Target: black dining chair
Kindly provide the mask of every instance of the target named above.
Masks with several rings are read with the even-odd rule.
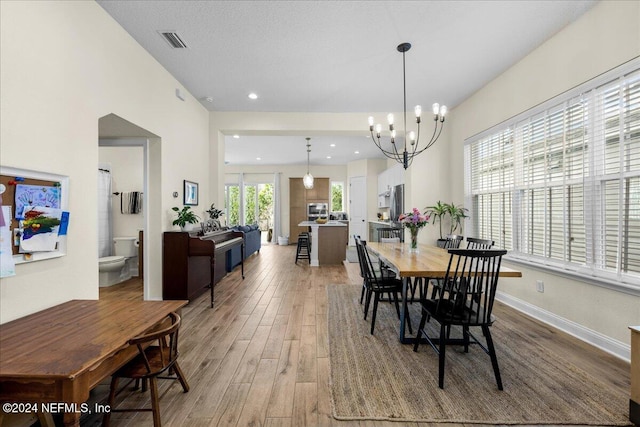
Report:
[[[417,351],[423,336],[439,356],[439,387],[444,388],[445,351],[447,345],[462,345],[466,354],[470,344],[478,344],[490,357],[498,389],[503,390],[496,353],[490,330],[495,319],[492,313],[497,287],[502,256],[506,254],[507,250],[457,249],[449,249],[450,258],[442,289],[437,293],[436,298],[421,300],[422,315],[413,351]],[[429,337],[424,328],[429,317],[435,319],[440,325],[439,337]],[[486,341],[486,347],[469,331],[471,327],[480,327]],[[451,326],[461,327],[463,339],[450,339]]]
[[[444,248],[447,249],[454,249],[459,248],[461,243],[465,236],[452,234],[451,235],[447,235],[445,238]]]
[[[360,269],[360,275],[363,279],[363,284],[361,293],[360,304],[362,304],[366,293],[367,287],[367,282],[365,278],[365,273],[363,269],[360,252],[358,250],[358,241],[365,242],[361,240],[360,235],[354,235],[354,240],[356,243],[356,247],[358,258],[359,265]],[[377,258],[369,254],[373,265],[377,266],[376,271],[383,277],[389,277],[391,278],[396,277],[396,273],[392,270],[383,265]]]
[[[442,285],[442,279],[426,278],[415,278],[411,287],[411,301],[414,301],[416,289],[419,293],[420,299],[425,299],[428,289],[430,283],[432,287],[432,298],[433,298]],[[452,234],[445,236],[443,247],[445,249],[455,249],[459,248],[464,237],[465,236]]]
[[[387,293],[395,305],[398,318],[400,318],[399,296],[402,291],[402,281],[394,277],[386,277],[381,274],[380,270],[376,270],[366,247],[366,242],[356,237],[356,246],[361,267],[361,271],[363,272],[366,292],[365,298],[364,319],[366,320],[372,295],[374,300],[371,322],[371,333],[373,336],[375,326],[378,304],[381,294]],[[407,320],[410,334],[412,330],[408,312],[404,312]]]
[[[404,230],[401,228],[383,227],[377,229],[378,237],[378,241],[382,242],[382,239],[395,239],[397,238],[399,242],[403,240]]]
[[[467,237],[467,249],[490,249],[494,246],[495,242],[493,240]]]

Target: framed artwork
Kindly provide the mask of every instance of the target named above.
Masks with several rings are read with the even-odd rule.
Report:
[[[187,206],[194,206],[198,205],[198,183],[193,182],[184,180],[184,200],[183,204]]]

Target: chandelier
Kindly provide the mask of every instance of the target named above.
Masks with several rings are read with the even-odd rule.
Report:
[[[386,157],[393,159],[402,164],[405,170],[410,166],[415,156],[416,156],[432,146],[438,139],[443,129],[447,107],[443,105],[441,106],[437,103],[433,104],[432,109],[434,116],[435,125],[433,133],[430,140],[421,149],[419,146],[421,115],[422,110],[419,104],[414,109],[417,126],[417,133],[413,131],[407,133],[406,115],[406,83],[405,60],[405,54],[411,47],[410,43],[406,42],[397,46],[397,50],[402,53],[403,69],[403,78],[404,106],[403,113],[404,117],[403,128],[404,135],[403,142],[403,146],[400,150],[396,141],[396,131],[394,125],[394,117],[391,113],[387,115],[389,125],[391,149],[384,149],[381,142],[381,135],[382,127],[379,123],[374,126],[374,119],[371,115],[368,119],[371,136],[373,141]]]
[[[314,182],[314,178],[313,177],[309,172],[309,154],[311,150],[310,149],[310,142],[309,142],[311,138],[307,137],[306,139],[307,143],[306,145],[307,149],[307,172],[304,176],[303,178],[303,182],[305,189],[313,189]]]

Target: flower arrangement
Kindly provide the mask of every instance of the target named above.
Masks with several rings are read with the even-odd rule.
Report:
[[[427,225],[430,217],[427,215],[422,215],[417,208],[413,208],[412,212],[399,215],[398,219],[400,223],[411,230],[421,228]]]
[[[417,208],[413,208],[412,212],[408,213],[402,214],[398,217],[399,222],[409,229],[411,234],[411,250],[417,253],[417,240],[418,230],[428,224],[429,220],[429,215],[423,215]]]

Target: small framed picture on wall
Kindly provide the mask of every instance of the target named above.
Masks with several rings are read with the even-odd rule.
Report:
[[[184,180],[184,205],[190,206],[194,206],[198,205],[198,183],[193,182]]]

